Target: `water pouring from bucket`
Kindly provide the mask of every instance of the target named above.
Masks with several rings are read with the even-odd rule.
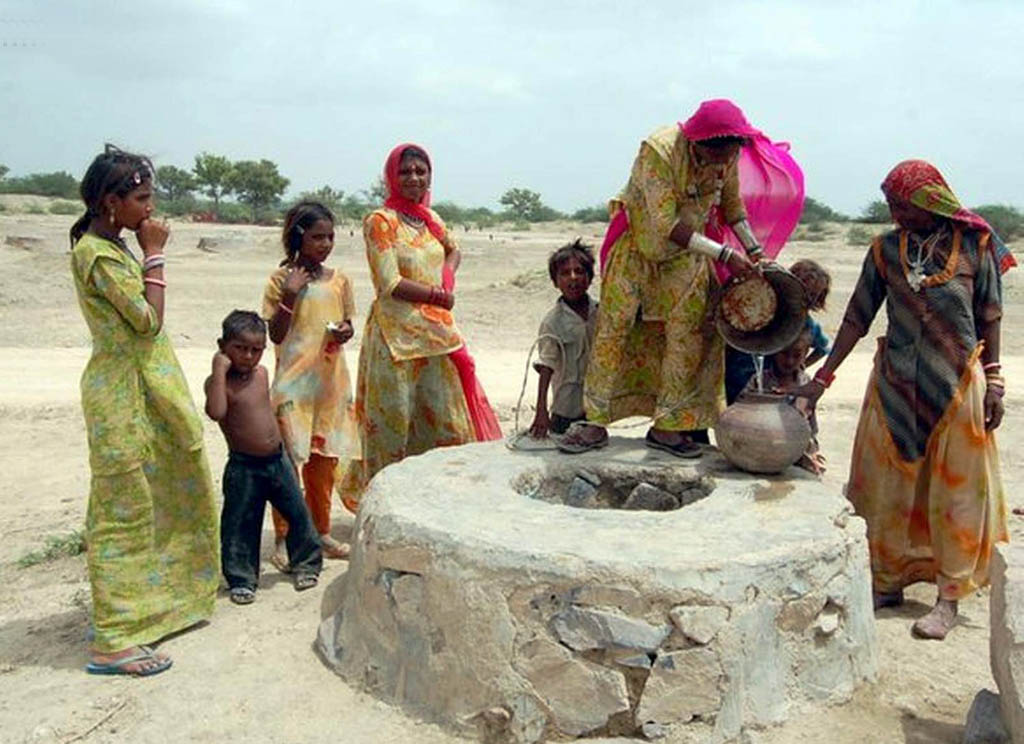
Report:
[[[748,472],[763,473],[780,472],[801,458],[812,436],[810,425],[785,395],[777,395],[765,390],[763,382],[765,357],[790,347],[804,330],[808,312],[806,292],[801,282],[786,269],[770,263],[760,271],[731,279],[725,284],[715,314],[716,329],[731,346],[753,355],[758,393],[744,395],[724,412],[715,427],[715,436],[719,449],[733,465]]]

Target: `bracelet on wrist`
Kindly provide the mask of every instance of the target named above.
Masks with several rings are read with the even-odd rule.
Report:
[[[831,385],[835,378],[834,372],[827,372],[822,366],[816,373],[812,379],[816,382],[822,385],[826,389]]]
[[[146,284],[157,286],[164,288],[166,288],[167,284],[164,280],[153,277],[144,277],[142,281]]]
[[[278,306],[279,310],[289,315],[294,315],[294,308],[290,307],[283,302],[279,302]]]

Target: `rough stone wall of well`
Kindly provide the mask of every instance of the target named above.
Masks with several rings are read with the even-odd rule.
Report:
[[[353,558],[341,610],[326,622],[321,645],[344,678],[427,719],[436,719],[469,732],[481,727],[505,727],[509,741],[532,742],[556,735],[626,734],[653,727],[690,726],[705,733],[707,741],[729,741],[744,727],[781,723],[792,705],[804,701],[839,702],[848,698],[857,684],[875,675],[876,657],[870,602],[866,551],[858,521],[843,530],[833,544],[812,555],[790,557],[749,577],[742,593],[708,593],[714,575],[670,591],[655,586],[629,585],[595,570],[578,582],[530,571],[520,575],[489,572],[390,535],[382,542],[372,520],[359,526],[366,536]]]

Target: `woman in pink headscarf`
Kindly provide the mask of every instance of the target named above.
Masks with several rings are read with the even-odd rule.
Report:
[[[783,145],[773,143],[749,123],[739,108],[726,100],[704,101],[690,120],[655,131],[643,141],[625,189],[609,204],[612,218],[601,254],[603,275],[597,326],[584,388],[587,422],[575,424],[558,444],[563,451],[580,452],[607,444],[606,424],[628,416],[641,415],[654,418],[646,438],[647,445],[683,457],[698,457],[701,451],[692,433],[712,427],[723,407],[723,342],[713,329],[709,309],[717,277],[749,271],[762,255],[775,256],[798,221],[803,199],[803,176]]]
[[[361,431],[362,457],[345,478],[346,493],[358,493],[380,469],[393,462],[437,447],[500,438],[501,430],[475,375],[473,361],[453,320],[454,279],[460,260],[459,250],[439,216],[429,208],[432,164],[424,148],[407,143],[393,149],[385,165],[385,180],[389,194],[384,206],[364,219],[364,235],[370,272],[376,294],[366,324],[361,348],[355,408]]]

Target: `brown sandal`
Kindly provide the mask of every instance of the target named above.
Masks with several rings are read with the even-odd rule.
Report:
[[[577,454],[605,447],[609,441],[607,430],[602,427],[584,422],[577,422],[572,424],[564,436],[555,440],[556,447],[562,452],[570,454]],[[584,432],[590,429],[599,430],[602,434],[597,440],[588,441],[584,436]]]

